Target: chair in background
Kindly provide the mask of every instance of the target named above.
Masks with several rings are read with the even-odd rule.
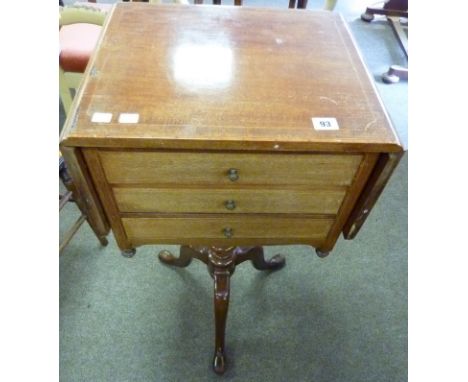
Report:
[[[324,10],[333,10],[337,2],[337,0],[325,0]],[[300,9],[306,9],[308,0],[298,0],[297,3],[297,8]],[[295,8],[296,6],[296,0],[289,0],[289,8]],[[242,6],[242,0],[234,0],[234,5],[238,6]],[[213,4],[216,5],[221,5],[221,0],[212,0]],[[194,4],[203,4],[205,0],[194,0]]]
[[[324,3],[323,9],[326,10],[332,11],[335,7],[336,6],[337,0],[325,0]],[[300,9],[306,9],[307,7],[308,0],[297,0],[297,8]],[[289,0],[289,8],[296,8],[296,0]]]
[[[242,0],[234,0],[234,5],[237,6],[242,6]],[[215,5],[221,5],[221,0],[212,0],[212,3]],[[194,4],[203,4],[204,2],[204,0],[194,0]]]
[[[386,0],[379,3],[383,3],[383,7],[374,7],[376,6],[367,7],[365,12],[361,16],[361,20],[369,22],[374,19],[374,15],[380,15],[402,17],[408,18],[408,0]]]
[[[374,19],[375,15],[382,15],[386,16],[389,23],[394,32],[400,47],[408,60],[408,39],[407,35],[403,29],[402,23],[402,19],[408,21],[408,0],[388,0],[384,2],[383,7],[367,7],[365,12],[361,16],[362,21],[370,22]],[[408,68],[398,65],[391,65],[388,70],[388,71],[382,74],[382,79],[384,82],[389,84],[398,82],[401,80],[408,80]]]
[[[59,195],[59,211],[69,202],[75,202],[81,213],[80,215],[71,228],[66,232],[62,241],[59,245],[59,255],[64,250],[78,230],[85,221],[88,221],[89,225],[98,239],[102,246],[107,246],[108,242],[106,236],[101,234],[97,228],[88,218],[84,201],[80,199],[78,194],[76,191],[76,187],[72,179],[69,174],[68,169],[60,152],[59,153],[59,176],[64,186],[66,187],[67,191],[64,195]]]
[[[89,2],[77,2],[70,6],[60,8],[59,26],[60,52],[59,60],[60,64],[59,72],[60,94],[60,98],[66,114],[67,114],[72,102],[72,90],[76,91],[81,82],[82,76],[92,53],[98,41],[102,27],[108,12],[112,8],[113,4],[96,3],[96,0],[89,0]],[[170,3],[189,4],[187,0],[171,0]],[[150,0],[146,2],[156,4],[163,3],[163,0]]]
[[[153,4],[162,4],[165,2],[162,0],[121,0],[124,2],[145,2]],[[169,0],[168,3],[184,4],[186,5],[190,4],[188,0]]]
[[[402,24],[400,17],[391,16],[387,16],[387,20],[388,20],[394,32],[398,42],[402,50],[406,57],[406,60],[408,60],[408,38],[406,34],[403,29]],[[388,70],[388,71],[382,74],[382,79],[385,83],[390,84],[398,82],[401,80],[408,80],[408,68],[398,65],[391,65]]]
[[[107,12],[112,5],[108,4],[78,3],[72,6],[60,8],[59,25],[59,38],[60,44],[59,67],[59,75],[60,99],[67,115],[72,102],[72,97],[71,90],[78,88],[90,57],[97,43]]]

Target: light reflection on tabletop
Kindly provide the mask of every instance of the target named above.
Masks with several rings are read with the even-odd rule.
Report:
[[[188,90],[194,92],[212,90],[220,90],[230,87],[233,77],[234,60],[232,50],[226,38],[215,42],[184,42],[177,46],[173,52],[172,59],[173,76],[176,83]]]

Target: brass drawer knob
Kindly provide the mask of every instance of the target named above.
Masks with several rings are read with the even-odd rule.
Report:
[[[228,171],[228,176],[231,181],[237,181],[239,178],[238,170],[234,168],[230,168]]]
[[[226,209],[230,210],[234,210],[236,208],[236,204],[234,200],[227,200],[227,202],[226,200],[224,204],[226,208]]]
[[[224,228],[223,231],[224,236],[227,238],[231,238],[233,236],[233,232],[232,228]]]

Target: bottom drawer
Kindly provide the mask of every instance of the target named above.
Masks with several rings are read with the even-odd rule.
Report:
[[[122,219],[123,224],[127,235],[132,244],[136,246],[146,244],[181,244],[204,245],[255,245],[278,244],[307,244],[318,246],[324,242],[334,221],[332,218],[249,216],[203,216],[182,216],[146,218],[137,217],[133,218],[127,217]]]

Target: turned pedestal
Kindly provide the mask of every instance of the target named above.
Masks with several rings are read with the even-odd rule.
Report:
[[[225,248],[181,246],[179,257],[175,256],[168,251],[164,250],[159,253],[159,259],[166,264],[181,267],[185,267],[189,265],[194,257],[207,265],[208,270],[214,281],[214,304],[215,326],[215,346],[213,362],[213,368],[216,373],[223,374],[226,367],[225,344],[225,329],[229,303],[230,289],[230,278],[234,271],[237,265],[245,261],[250,260],[255,268],[259,270],[277,270],[281,268],[285,265],[285,259],[280,255],[276,255],[269,260],[265,260],[262,247],[233,247]]]

